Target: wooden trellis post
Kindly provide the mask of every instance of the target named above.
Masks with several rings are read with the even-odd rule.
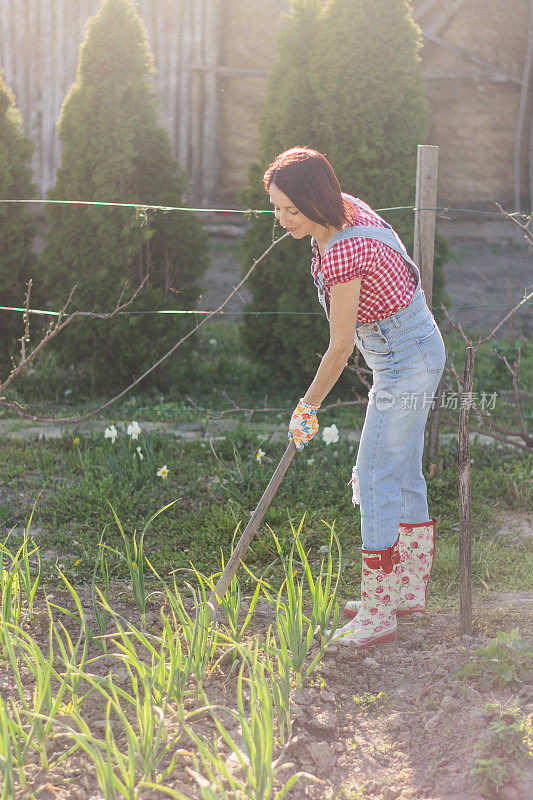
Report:
[[[432,299],[434,260],[434,246],[436,223],[436,211],[438,172],[438,147],[430,145],[419,145],[417,152],[417,164],[413,258],[420,270],[423,290],[428,304],[431,307]],[[430,416],[426,446],[423,460],[427,464],[434,459],[438,445],[439,421],[439,412],[438,407],[442,390],[442,381],[436,396],[435,407]]]
[[[420,270],[422,279],[422,288],[425,294],[428,305],[431,306],[432,300],[436,211],[438,168],[438,147],[429,145],[418,145],[414,232],[414,243],[413,258]]]

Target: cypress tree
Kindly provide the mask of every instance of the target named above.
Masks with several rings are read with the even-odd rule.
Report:
[[[253,272],[249,282],[252,298],[247,310],[260,311],[299,312],[301,317],[283,313],[278,316],[247,316],[242,329],[243,341],[250,355],[278,376],[297,381],[311,374],[318,364],[316,352],[323,352],[327,344],[327,328],[313,313],[320,312],[313,283],[309,276],[310,253],[309,240],[294,241],[287,239]],[[292,3],[291,14],[285,16],[278,40],[278,57],[268,76],[265,110],[260,123],[259,163],[251,164],[248,171],[249,187],[242,198],[249,208],[272,209],[261,182],[264,168],[281,151],[297,144],[315,145],[314,129],[315,117],[314,94],[310,84],[312,54],[321,26],[321,4],[316,0],[296,0]],[[267,246],[272,234],[273,217],[262,214],[253,220],[243,242],[244,268]],[[277,235],[284,232],[277,226]]]
[[[34,259],[30,249],[35,229],[28,205],[22,204],[0,203],[0,295],[2,305],[20,307],[23,303],[26,284]],[[21,131],[21,119],[14,96],[5,84],[2,71],[0,69],[0,199],[31,199],[35,194],[35,187],[32,182],[30,162],[34,145]],[[17,312],[0,311],[0,369],[5,378],[12,365],[11,358],[21,348],[17,341],[24,333],[22,315]]]
[[[342,190],[360,197],[375,208],[414,205],[417,144],[425,142],[428,128],[428,109],[419,58],[420,34],[411,17],[411,3],[406,0],[332,0],[324,5],[315,0],[294,0],[279,36],[278,58],[269,75],[265,108],[260,127],[259,164],[251,165],[246,202],[269,208],[261,182],[262,171],[278,152],[295,145],[309,145],[326,154],[336,171]],[[252,355],[278,374],[299,382],[307,381],[318,365],[317,352],[323,352],[327,343],[328,327],[314,316],[280,317],[247,317],[243,327],[244,339]],[[278,246],[263,267],[250,278],[252,297],[250,310],[319,311],[315,289],[309,276],[310,252],[308,239],[299,242],[287,241]],[[253,222],[244,242],[247,259],[267,242],[271,221],[260,219]],[[413,213],[408,211],[382,214],[398,232],[409,249],[412,245]],[[441,302],[443,287],[437,257],[446,255],[442,239],[437,251],[434,304]]]
[[[89,21],[85,42],[81,47],[77,78],[63,104],[58,130],[62,146],[62,164],[49,199],[66,199],[173,206],[181,206],[186,183],[184,173],[174,157],[168,135],[159,124],[156,95],[149,79],[154,70],[145,27],[131,0],[104,0],[99,13]],[[48,303],[60,305],[69,287],[77,283],[77,307],[108,312],[113,306],[126,279],[135,287],[149,273],[149,284],[131,310],[190,308],[199,295],[196,283],[207,267],[207,240],[196,218],[189,212],[135,214],[131,209],[73,206],[49,206],[49,228],[41,258]],[[133,315],[125,319],[82,321],[71,327],[60,343],[61,358],[67,363],[82,365],[90,372],[95,387],[112,389],[142,372],[182,334],[186,324],[180,316]],[[168,372],[155,376],[159,386],[166,385]]]

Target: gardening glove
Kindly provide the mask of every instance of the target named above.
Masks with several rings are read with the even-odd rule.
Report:
[[[289,427],[288,438],[293,440],[297,450],[302,450],[316,433],[319,427],[318,421],[316,416],[318,408],[310,405],[300,400],[292,415]]]

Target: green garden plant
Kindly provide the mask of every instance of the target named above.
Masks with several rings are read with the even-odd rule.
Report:
[[[21,787],[25,788],[27,784],[24,768],[24,763],[21,758],[23,748],[20,721],[16,719],[16,715],[12,713],[0,695],[0,774],[2,778],[0,800],[9,800],[15,796],[15,767],[18,767],[18,779]]]
[[[185,717],[183,703],[191,670],[191,662],[194,656],[194,647],[183,648],[181,640],[181,627],[172,608],[168,615],[162,610],[161,615],[163,630],[161,635],[148,634],[130,623],[124,626],[118,614],[110,609],[117,631],[111,639],[133,680],[132,669],[141,680],[150,684],[155,704],[165,710],[170,703],[176,703],[179,716]]]
[[[107,545],[107,549],[115,553],[126,566],[130,577],[134,599],[138,610],[141,616],[141,624],[144,629],[146,622],[146,608],[149,599],[159,593],[155,591],[147,594],[144,573],[145,559],[143,550],[144,538],[152,522],[162,513],[179,501],[175,500],[161,508],[153,514],[145,525],[138,541],[134,532],[131,546],[124,532],[121,522],[116,513],[115,509],[111,506],[112,512],[124,543],[124,553]]]
[[[126,482],[131,485],[133,490],[138,490],[147,483],[156,481],[157,468],[154,459],[153,445],[149,437],[142,433],[142,437],[137,447],[132,443],[131,438],[127,441],[124,437],[119,437],[118,444],[114,445],[112,451],[106,454],[105,459],[111,475],[115,482]]]
[[[41,573],[41,561],[38,546],[33,542],[33,549],[29,549],[28,544],[30,540],[29,532],[33,515],[33,510],[24,535],[23,542],[15,552],[8,549],[7,545],[9,534],[4,543],[0,543],[0,642],[3,642],[4,624],[22,625],[27,618],[32,614],[35,596],[40,583]],[[32,569],[31,562],[33,557],[37,563],[37,570]]]
[[[61,655],[56,656],[56,662],[61,658],[65,671],[59,672],[69,691],[69,708],[80,708],[87,697],[93,692],[91,688],[83,694],[82,689],[84,683],[83,674],[89,659],[89,649],[90,639],[87,626],[82,627],[75,643],[66,628],[61,621],[56,620],[54,624],[54,637]]]
[[[57,723],[57,735],[72,738],[78,747],[85,752],[94,767],[96,778],[105,800],[137,800],[139,792],[135,775],[135,766],[134,753],[131,749],[132,745],[131,740],[127,740],[128,751],[124,757],[113,736],[110,718],[112,704],[109,700],[106,710],[106,740],[102,741],[94,737],[82,715],[77,711],[73,713],[73,722],[78,726],[79,730],[61,721]],[[119,770],[117,770],[117,756],[120,760]],[[127,767],[123,769],[126,761]]]
[[[246,800],[281,800],[303,777],[320,783],[314,776],[301,772],[292,774],[279,789],[274,788],[281,772],[289,766],[281,763],[285,752],[275,758],[274,709],[270,683],[266,676],[265,667],[260,658],[260,651],[257,641],[254,645],[242,650],[243,662],[240,669],[237,694],[238,711],[233,714],[239,722],[244,743],[243,751],[236,743],[218,717],[214,708],[209,709],[219,735],[237,758],[243,777],[236,775],[226,764],[226,757],[220,751],[216,735],[211,743],[196,733],[191,725],[187,724],[186,729],[196,748],[193,757],[196,771],[191,773],[200,788],[204,800],[231,800],[237,797]],[[170,791],[168,795],[182,800],[184,796]]]
[[[85,440],[83,456],[80,448],[78,436],[74,446],[84,478],[97,486],[108,483],[110,478],[115,484],[128,485],[132,491],[140,491],[146,486],[158,480],[157,466],[154,455],[154,441],[153,436],[145,433],[135,420],[121,430],[114,423],[105,429],[103,437],[106,441],[102,443],[100,437],[96,440],[96,447],[92,447],[94,440]]]
[[[327,431],[336,426],[331,426],[322,430],[322,438],[325,444],[323,449],[325,453],[328,468],[331,473],[335,475],[343,474],[346,470],[350,470],[355,462],[357,453],[357,445],[350,443],[346,435],[342,433],[337,435],[337,440],[334,439],[330,445],[326,436]],[[338,442],[337,447],[332,447],[335,442]]]
[[[479,754],[474,763],[471,774],[484,797],[497,797],[504,786],[510,781],[525,774],[520,768],[533,756],[533,727],[517,706],[502,706],[497,703],[488,705],[484,711],[491,720],[487,732],[482,741],[475,745],[475,749]]]
[[[110,598],[109,583],[109,568],[107,559],[105,555],[103,540],[104,532],[103,532],[100,539],[98,552],[95,559],[91,581],[91,597],[93,610],[97,624],[99,635],[96,640],[103,653],[107,652],[106,636],[109,616],[109,602]],[[99,571],[103,584],[103,591],[98,588],[96,582],[96,578]]]
[[[192,596],[192,611],[187,610],[184,600],[177,586],[176,575],[174,579],[173,588],[163,583],[165,596],[174,617],[181,624],[181,634],[188,652],[187,667],[188,671],[195,677],[199,696],[203,696],[203,678],[212,661],[219,638],[218,626],[209,601],[210,586],[197,571],[193,570],[197,579],[197,588],[186,582],[186,586]]]
[[[155,702],[149,677],[143,669],[135,670],[130,668],[131,693],[115,685],[111,674],[105,681],[96,681],[93,676],[87,674],[86,678],[107,702],[106,744],[111,759],[118,767],[125,785],[133,786],[138,780],[136,773],[140,776],[140,780],[152,780],[159,765],[174,746],[175,738],[168,735],[165,719],[165,710]],[[117,739],[126,737],[128,750],[127,755],[123,755]],[[116,735],[120,729],[121,737]],[[133,723],[129,720],[133,714]]]
[[[356,707],[364,712],[374,712],[387,705],[388,699],[386,693],[382,691],[375,694],[366,691],[358,695],[353,695],[353,701]]]
[[[484,683],[501,686],[521,682],[520,672],[533,660],[533,643],[524,640],[520,637],[518,627],[508,633],[501,631],[489,643],[486,647],[472,651],[472,659],[469,664],[453,673],[452,677],[456,678],[471,677],[481,677]]]
[[[30,635],[20,628],[9,626],[11,635],[5,637],[7,659],[12,669],[17,703],[22,708],[18,716],[20,728],[23,732],[25,742],[18,755],[19,774],[27,759],[30,748],[38,752],[42,769],[49,768],[48,752],[49,738],[54,720],[60,711],[68,693],[68,682],[61,679],[54,666],[55,658],[53,643],[53,622],[50,621],[48,641],[48,655],[44,654]],[[26,691],[27,680],[22,674],[20,662],[30,671],[34,685],[33,693],[28,695]],[[57,691],[52,687],[52,678],[58,682]],[[26,728],[24,722],[28,723]]]
[[[293,671],[297,687],[302,688],[304,678],[311,674],[324,655],[325,650],[334,637],[339,614],[338,604],[336,600],[340,578],[341,560],[340,545],[331,526],[331,545],[336,542],[339,559],[337,571],[333,571],[332,547],[330,547],[326,572],[322,561],[318,579],[313,578],[307,555],[301,541],[301,533],[305,518],[305,514],[296,530],[291,522],[293,544],[289,556],[285,559],[282,547],[274,531],[269,528],[274,540],[281,563],[284,579],[282,584],[276,595],[263,583],[263,591],[275,609],[275,624],[277,635],[277,650],[272,647],[278,658],[289,663]],[[303,575],[305,579],[305,593],[309,593],[312,599],[312,606],[310,616],[305,613],[304,596],[304,580],[298,579],[295,556],[296,552],[299,557]],[[310,652],[316,634],[320,634],[320,648],[309,664],[303,667]],[[330,623],[332,627],[328,634],[325,629]]]
[[[290,663],[288,659],[283,659],[280,649],[276,646],[276,641],[270,627],[266,635],[264,647],[265,665],[270,684],[274,706],[276,713],[280,743],[283,747],[292,736],[292,719],[290,703],[290,695],[292,687]]]
[[[243,497],[249,490],[256,487],[265,481],[265,472],[261,462],[265,454],[261,448],[253,448],[248,457],[243,457],[233,441],[231,441],[234,463],[230,466],[221,459],[217,453],[211,439],[210,446],[215,458],[224,471],[225,479],[219,479],[220,487],[227,496],[238,503],[242,503]]]
[[[226,620],[225,628],[227,632],[220,635],[227,639],[230,645],[237,645],[242,643],[246,631],[251,621],[261,590],[261,581],[256,579],[256,584],[245,618],[241,625],[239,618],[243,609],[242,604],[243,599],[239,580],[235,574],[225,595],[219,598],[218,612],[223,614]],[[218,579],[222,574],[225,568],[224,554],[222,554],[221,572],[213,575],[206,581],[213,592]],[[233,541],[234,542],[240,527],[239,524],[234,532]],[[233,543],[231,552],[233,553]]]
[[[303,518],[301,524],[295,536],[295,542],[306,579],[310,597],[313,603],[313,610],[312,615],[317,625],[315,632],[320,635],[321,650],[309,669],[314,669],[328,644],[332,639],[336,630],[339,617],[339,608],[337,600],[342,570],[342,552],[340,543],[334,529],[334,524],[326,525],[330,530],[330,538],[326,563],[324,569],[324,559],[322,559],[318,576],[314,579],[308,558],[302,543],[300,533],[303,522]],[[334,550],[336,554],[334,559]]]

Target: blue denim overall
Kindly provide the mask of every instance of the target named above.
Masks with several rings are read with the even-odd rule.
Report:
[[[381,320],[356,325],[355,344],[373,373],[373,384],[371,388],[355,466],[352,473],[353,502],[360,505],[362,542],[365,549],[382,550],[392,546],[398,537],[399,523],[423,523],[429,520],[426,483],[422,471],[422,460],[425,424],[445,365],[445,349],[441,334],[426,301],[418,268],[408,255],[403,244],[391,227],[355,226],[343,229],[329,240],[326,251],[337,241],[350,236],[362,236],[382,242],[400,254],[413,269],[417,287],[408,306]],[[320,270],[315,279],[319,292],[319,299],[327,315],[328,311],[322,275]],[[356,200],[357,205],[366,206]]]

